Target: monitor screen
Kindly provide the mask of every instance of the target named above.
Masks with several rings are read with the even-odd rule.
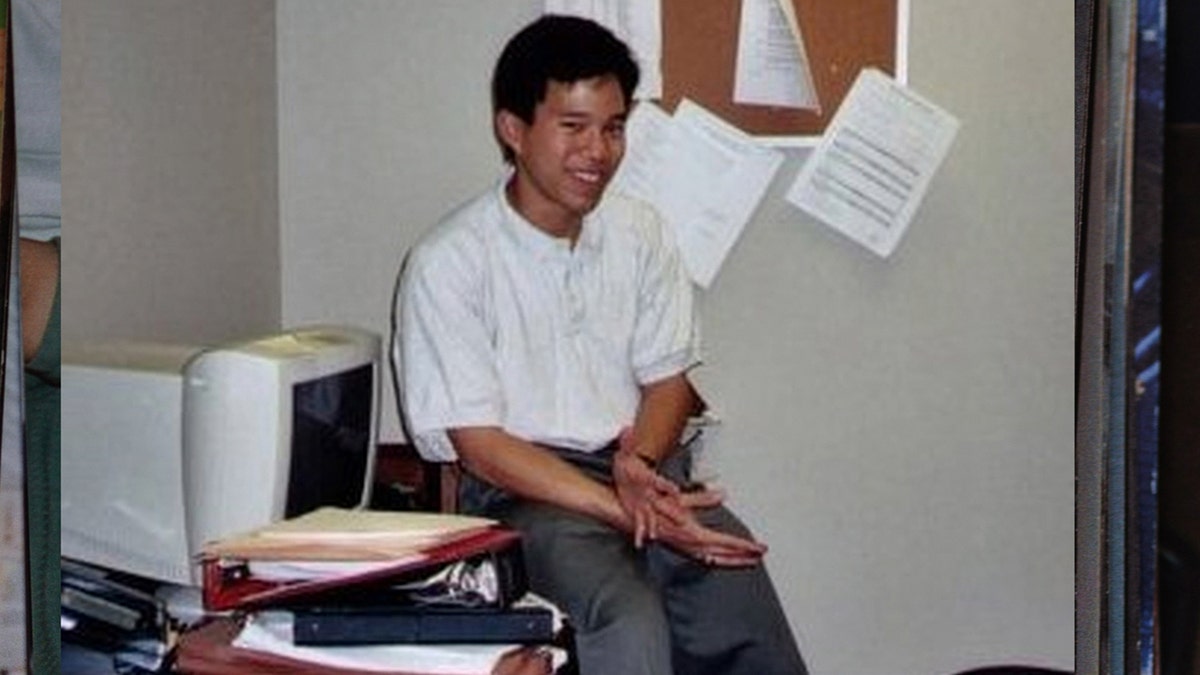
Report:
[[[292,447],[285,517],[295,517],[323,505],[354,507],[361,502],[371,438],[371,403],[373,399],[373,368],[370,364],[294,385]]]

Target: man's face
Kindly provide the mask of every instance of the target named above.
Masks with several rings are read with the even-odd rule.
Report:
[[[501,111],[497,120],[502,137],[513,151],[516,171],[509,193],[515,208],[535,225],[557,236],[576,236],[583,216],[596,206],[625,153],[624,127],[628,109],[620,85],[614,77],[600,77],[571,83],[549,82],[544,99],[535,107],[533,123],[526,123],[507,111]]]

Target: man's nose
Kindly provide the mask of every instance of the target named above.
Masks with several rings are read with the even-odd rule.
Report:
[[[584,149],[588,159],[608,161],[613,155],[612,140],[607,137],[603,130],[597,129],[593,129],[586,134],[584,141],[585,145]]]

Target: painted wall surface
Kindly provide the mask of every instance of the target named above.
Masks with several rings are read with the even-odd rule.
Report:
[[[707,362],[697,379],[722,422],[707,445],[702,465],[730,492],[732,505],[772,548],[767,561],[812,671],[847,675],[950,672],[987,663],[1016,661],[1070,668],[1073,660],[1073,5],[1064,1],[912,0],[909,84],[963,121],[958,138],[899,251],[884,262],[801,215],[781,198],[802,160],[793,152],[703,303]],[[490,133],[487,84],[493,60],[506,37],[540,10],[537,0],[480,3],[470,0],[278,0],[273,53],[259,42],[260,5],[138,2],[71,3],[64,43],[64,178],[70,304],[68,331],[191,333],[207,327],[250,333],[264,323],[347,322],[388,333],[392,285],[402,255],[438,217],[495,179],[502,167]],[[204,279],[202,303],[176,292],[169,303],[139,300],[133,288],[105,281],[118,265],[135,265],[143,294],[166,294],[173,272]],[[278,128],[277,165],[262,159],[260,129]],[[383,440],[401,438],[388,386]],[[221,303],[246,292],[263,295],[234,316]],[[155,56],[155,65],[131,65],[128,42]],[[167,104],[173,97],[186,109],[217,99],[203,114],[187,114]],[[68,59],[72,41],[84,39],[89,59]],[[234,203],[213,215],[214,196],[225,191]],[[213,21],[203,40],[193,35],[198,17]],[[114,79],[116,89],[87,84],[100,77]],[[141,11],[162,24],[146,31]],[[223,30],[246,38],[226,46]],[[171,71],[194,86],[172,85]],[[275,184],[278,204],[263,203]],[[109,176],[115,168],[139,180]]]
[[[781,198],[801,160],[788,162],[704,301],[707,361],[698,378],[723,423],[708,446],[705,464],[731,492],[733,504],[772,547],[768,562],[815,673],[942,673],[975,664],[1013,660],[1070,667],[1073,657],[1073,7],[1066,2],[914,0],[911,13],[910,84],[963,120],[960,135],[908,235],[893,259],[879,260],[800,215]],[[396,268],[404,252],[441,214],[492,181],[501,167],[490,134],[487,84],[494,56],[510,32],[540,10],[537,2],[478,3],[462,0],[433,3],[389,2],[332,7],[321,2],[280,2],[279,54],[284,323],[330,317],[388,330],[387,307]],[[400,438],[389,400],[384,434]]]
[[[62,127],[63,177],[63,339],[129,337],[201,344],[273,330],[280,322],[280,286],[275,89],[275,8],[273,0],[212,3],[143,0],[63,1]]]
[[[506,38],[538,14],[538,4],[529,1],[480,4],[469,0],[356,2],[345,4],[287,0],[279,3],[280,208],[284,323],[290,325],[330,320],[362,325],[388,335],[390,305],[397,271],[404,253],[439,217],[495,179],[504,168],[491,134],[489,87],[491,66]],[[391,385],[385,390],[384,438],[401,439]]]

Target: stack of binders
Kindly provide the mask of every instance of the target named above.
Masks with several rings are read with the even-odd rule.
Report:
[[[546,652],[549,664],[565,661],[565,651],[552,647],[562,635],[563,618],[556,608],[528,591],[517,533],[487,519],[411,512],[377,512],[326,508],[241,536],[209,544],[202,559],[204,605],[207,611],[224,613],[220,628],[206,626],[184,637],[177,652],[178,666],[187,672],[252,672],[256,669],[317,667],[323,672],[490,673],[513,652]]]

